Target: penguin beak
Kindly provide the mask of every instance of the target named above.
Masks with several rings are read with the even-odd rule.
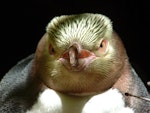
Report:
[[[69,47],[67,51],[64,52],[61,58],[63,59],[63,63],[65,66],[66,67],[75,71],[78,71],[83,69],[88,66],[95,57],[96,57],[95,54],[87,50],[81,48],[81,46],[77,43],[72,44],[70,47]]]

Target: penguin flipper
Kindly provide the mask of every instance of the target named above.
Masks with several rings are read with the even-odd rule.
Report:
[[[0,82],[0,113],[11,113],[9,112],[18,113],[23,113],[27,108],[29,106],[27,102],[24,102],[28,100],[26,100],[26,96],[25,88],[27,85],[28,78],[32,64],[32,59],[33,61],[34,53],[26,58],[20,61],[6,73]]]

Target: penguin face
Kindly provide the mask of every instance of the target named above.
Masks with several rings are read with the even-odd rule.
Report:
[[[110,20],[106,17],[102,15],[81,14],[83,15],[69,16],[64,16],[55,18],[48,24],[47,29],[47,33],[43,37],[39,43],[37,48],[35,60],[36,75],[38,75],[45,85],[57,91],[72,94],[79,94],[81,95],[86,94],[90,94],[103,92],[111,88],[115,81],[119,78],[121,70],[122,69],[127,58],[124,48],[121,42],[118,38],[116,34],[114,34],[112,30],[112,26]]]

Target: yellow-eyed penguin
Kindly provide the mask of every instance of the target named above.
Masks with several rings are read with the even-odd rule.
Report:
[[[4,76],[0,83],[0,113],[150,113],[150,104],[149,99],[150,95],[145,86],[131,65],[128,58],[126,51],[122,42],[118,35],[113,29],[111,20],[107,16],[100,14],[85,13],[81,14],[64,15],[53,18],[48,24],[46,28],[46,32],[38,43],[36,52],[19,62]]]

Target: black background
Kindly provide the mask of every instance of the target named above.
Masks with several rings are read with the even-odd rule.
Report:
[[[87,12],[90,13],[101,13],[109,17],[113,22],[114,29],[117,31],[123,41],[125,46],[131,63],[136,70],[139,75],[145,83],[150,80],[149,63],[150,65],[149,57],[150,59],[149,51],[150,53],[149,46],[149,38],[150,32],[149,21],[150,23],[149,15],[150,13],[148,8],[149,6],[148,2],[135,0],[94,0],[78,1],[46,0],[41,0],[8,1],[4,1],[0,4],[2,8],[1,7],[0,20],[1,33],[0,40],[0,77],[2,78],[6,72],[20,60],[24,58],[35,51],[38,42],[42,36],[45,32],[45,28],[48,22],[55,16],[70,14],[83,13]]]

